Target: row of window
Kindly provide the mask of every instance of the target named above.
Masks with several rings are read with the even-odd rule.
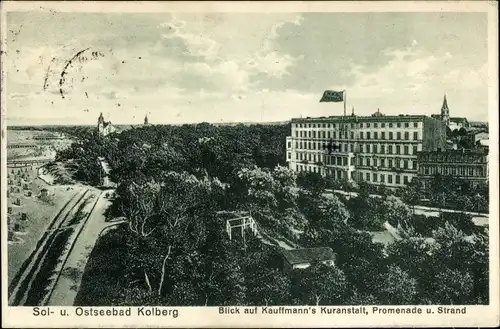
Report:
[[[366,123],[359,123],[359,128],[385,128],[386,126],[390,128],[396,127],[399,128],[408,128],[412,126],[417,129],[419,122],[397,122],[395,123],[391,122],[385,123],[387,122],[368,122]],[[293,124],[291,128],[335,128],[345,126],[352,128],[356,128],[356,123],[344,124],[346,123],[337,123],[339,124],[333,123],[310,123],[308,124]]]
[[[414,131],[412,135],[407,131],[403,133],[401,132],[387,132],[383,131],[379,133],[380,132],[373,132],[373,136],[370,131],[366,132],[359,132],[359,139],[364,140],[364,139],[369,140],[373,139],[376,140],[386,140],[386,136],[388,140],[419,140],[419,131]],[[354,139],[355,137],[354,132],[340,131],[332,131],[317,131],[295,131],[295,138],[315,138],[330,139],[330,138],[337,139],[335,138],[344,139]],[[411,135],[414,139],[409,139]]]
[[[444,155],[423,156],[420,158],[422,162],[429,162],[458,163],[487,163],[487,156],[461,155],[448,155],[442,154]]]
[[[485,171],[482,166],[476,167],[469,167],[459,166],[461,167],[453,166],[425,166],[423,169],[425,175],[433,175],[437,174],[446,175],[472,177],[485,177]]]
[[[384,183],[400,185],[401,183],[401,176],[403,179],[403,184],[408,184],[411,180],[411,176],[403,175],[402,176],[397,174],[393,175],[391,174],[366,173],[365,173],[364,178],[362,174],[360,174],[362,178],[363,178],[368,182],[380,183],[384,184]],[[393,181],[393,177],[394,175],[394,180]]]
[[[364,175],[360,174],[361,178],[369,182],[395,184],[401,184],[401,182],[408,184],[411,180],[411,176],[395,174],[396,175],[390,174],[367,173]],[[336,179],[343,179],[347,176],[346,172],[342,170],[338,170],[330,168],[324,168],[324,174],[332,176]],[[318,173],[322,173],[321,168],[315,166],[311,166],[298,164],[296,166],[296,171],[300,172],[305,171]]]
[[[322,162],[328,165],[332,165],[347,166],[348,162],[348,158],[346,157],[335,156],[319,154],[303,153],[296,153],[296,159],[294,160],[305,161],[303,160],[311,161],[314,163],[318,162]],[[351,158],[350,164],[353,165],[355,164],[355,160],[353,156]],[[289,159],[291,159],[291,155],[289,152]]]
[[[410,170],[417,169],[418,166],[417,163],[410,160],[402,159],[390,159],[381,158],[383,159],[371,158],[366,158],[360,157],[362,158],[358,158],[358,166],[372,167],[387,168],[409,169]]]
[[[356,151],[363,153],[386,154],[409,155],[415,155],[418,153],[419,149],[418,145],[398,145],[388,144],[390,145],[382,144],[364,144],[360,143]],[[295,141],[295,148],[298,150],[313,150],[339,152],[355,152],[355,143],[333,143],[329,148],[328,144],[320,142],[310,142]],[[288,149],[290,149],[292,144],[288,141]]]

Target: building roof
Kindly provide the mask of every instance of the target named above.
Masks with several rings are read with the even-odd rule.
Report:
[[[401,115],[403,114],[395,116],[355,116],[340,116],[318,117],[310,118],[312,117],[302,118],[292,118],[290,123],[331,123],[344,122],[348,123],[365,122],[401,122],[416,121],[420,122],[426,119],[430,119],[432,118],[424,115]],[[436,120],[433,117],[432,120]]]
[[[468,123],[468,122],[467,118],[463,117],[450,117],[450,122],[463,123]]]
[[[319,247],[317,248],[307,248],[301,249],[283,250],[282,252],[284,256],[288,263],[292,265],[296,264],[309,263],[317,261],[335,260],[335,254],[331,248],[327,247]]]
[[[446,97],[446,93],[444,96],[443,104],[441,110],[441,111],[448,110],[449,110]]]

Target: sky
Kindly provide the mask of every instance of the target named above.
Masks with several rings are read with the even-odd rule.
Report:
[[[439,113],[446,93],[451,115],[482,121],[488,120],[487,13],[184,13],[100,13],[8,12],[7,17],[7,37],[4,64],[6,70],[7,120],[8,125],[61,124],[95,124],[100,113],[115,124],[141,123],[147,113],[150,123],[237,122],[285,121],[295,117],[342,115],[343,103],[319,103],[324,90],[346,90],[346,106],[349,114],[353,108],[357,115],[370,115],[378,109],[386,115]]]

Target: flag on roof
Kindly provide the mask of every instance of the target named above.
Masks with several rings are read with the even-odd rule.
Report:
[[[320,102],[340,102],[344,101],[344,91],[338,91],[326,90],[326,92],[325,90],[321,99]]]

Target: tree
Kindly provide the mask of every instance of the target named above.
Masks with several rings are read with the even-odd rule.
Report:
[[[417,283],[416,279],[410,277],[408,273],[404,271],[398,266],[390,265],[387,272],[380,281],[380,287],[378,290],[380,303],[384,305],[411,305],[415,304],[415,299],[417,295]]]
[[[321,174],[313,172],[300,172],[297,176],[297,185],[310,193],[315,197],[323,194],[327,184],[326,179],[321,176]]]
[[[314,264],[303,270],[299,270],[296,272],[295,287],[294,292],[302,305],[341,305],[345,303],[346,299],[350,294],[350,290],[344,274],[341,270],[335,267],[325,265],[320,263],[321,264]]]

